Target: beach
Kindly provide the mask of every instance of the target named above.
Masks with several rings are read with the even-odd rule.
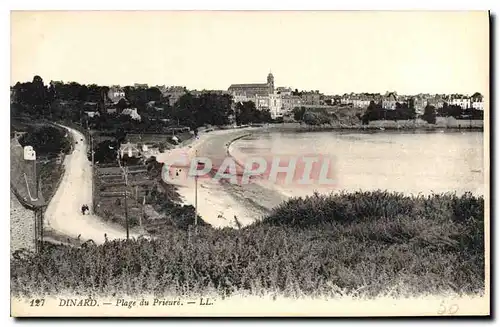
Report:
[[[265,215],[278,203],[286,199],[284,195],[270,189],[266,189],[259,185],[253,184],[243,186],[203,178],[198,180],[196,186],[194,179],[181,179],[170,181],[176,187],[184,205],[196,205],[197,211],[204,221],[217,228],[230,227],[236,227],[238,223],[244,226],[252,223]],[[188,144],[158,155],[157,161],[166,163],[179,156],[187,156],[191,159],[195,156],[209,158],[213,160],[221,160],[228,155],[228,146],[234,140],[243,137],[261,129],[259,128],[243,128],[239,129],[219,130],[206,133],[201,131],[198,138]],[[255,201],[256,198],[262,198],[263,193],[266,201]],[[197,188],[197,200],[195,200]],[[238,222],[233,217],[237,217]]]

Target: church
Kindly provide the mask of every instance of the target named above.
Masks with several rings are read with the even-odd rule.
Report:
[[[232,84],[228,89],[229,93],[235,96],[235,95],[244,96],[248,98],[253,98],[258,95],[259,96],[267,96],[274,93],[274,76],[270,72],[267,77],[267,83],[247,84]]]

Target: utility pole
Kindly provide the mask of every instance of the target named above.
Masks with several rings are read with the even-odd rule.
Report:
[[[40,209],[36,208],[34,212],[35,220],[35,251],[38,255],[39,251],[39,233],[40,225],[39,227],[40,222],[39,221]],[[35,191],[35,198],[38,199],[39,197],[39,192],[38,187],[39,185],[37,175],[36,158],[33,162]]]
[[[95,211],[95,204],[94,185],[95,179],[94,154],[93,141],[93,137],[89,127],[88,131],[89,133],[91,152],[91,163],[92,179],[91,184],[92,190],[91,194],[92,198],[92,208],[93,214]]]
[[[35,222],[34,231],[34,235],[35,253],[39,254],[38,245],[38,209],[35,209],[34,212],[34,218]]]
[[[117,160],[120,168],[121,168],[125,181],[124,202],[125,210],[126,230],[126,235],[127,241],[129,238],[129,229],[128,208],[128,204],[127,200],[128,194],[128,167],[124,167],[121,165],[120,158],[120,151],[118,148],[117,153]]]
[[[196,173],[195,176],[195,202],[194,209],[195,207],[194,215],[195,215],[194,219],[195,223],[195,226],[197,226],[197,185],[198,177]],[[197,154],[198,152],[196,149],[195,154],[195,158],[197,158]]]
[[[39,251],[43,250],[42,249],[43,243],[43,217],[44,207],[41,207],[40,210],[40,242],[40,246]]]
[[[142,219],[146,217],[144,217],[145,215],[145,203],[146,197],[144,194],[142,205],[142,214],[141,214],[139,223],[142,230]]]
[[[127,200],[128,196],[128,168],[126,167],[124,171],[125,182],[125,186],[126,186],[124,194],[125,198],[124,199],[125,211],[126,229],[126,235],[127,241],[129,238],[129,228],[128,209],[128,204]]]

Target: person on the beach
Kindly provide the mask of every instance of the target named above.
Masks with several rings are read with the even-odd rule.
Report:
[[[85,215],[85,205],[82,205],[81,209],[82,215]]]

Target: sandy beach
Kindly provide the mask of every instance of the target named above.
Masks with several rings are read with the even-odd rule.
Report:
[[[235,216],[242,226],[250,224],[267,214],[274,205],[280,202],[286,198],[272,190],[253,184],[243,186],[226,183],[222,184],[212,179],[199,179],[197,184],[197,210],[202,219],[214,227],[236,227]],[[257,128],[244,128],[240,129],[219,130],[206,133],[200,132],[198,139],[194,140],[188,145],[182,146],[157,156],[158,162],[170,162],[179,156],[187,156],[191,159],[195,156],[211,158],[225,158],[228,154],[228,146],[233,140],[260,130]],[[184,204],[195,205],[196,188],[194,179],[180,179],[172,180],[171,184],[176,186]],[[266,201],[255,202],[257,194]]]

